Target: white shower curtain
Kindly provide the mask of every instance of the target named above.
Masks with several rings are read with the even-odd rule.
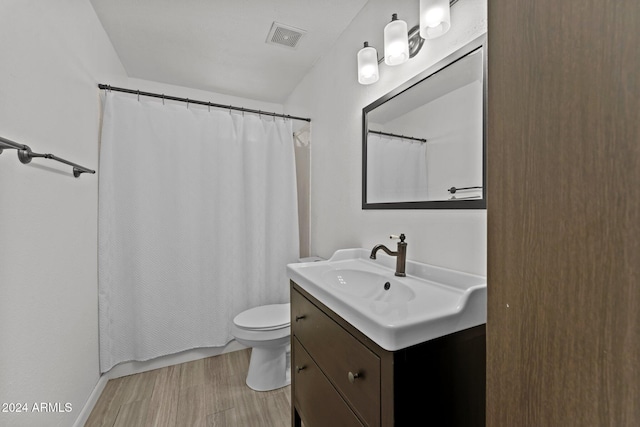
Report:
[[[288,281],[285,264],[297,261],[299,250],[294,151],[291,121],[214,109],[210,111],[179,105],[171,105],[109,92],[105,99],[100,157],[99,196],[99,310],[101,371],[106,372],[119,362],[135,360],[141,361],[198,347],[223,346],[232,339],[230,332],[233,316],[254,305],[288,302]]]
[[[427,147],[426,143],[407,139],[369,133],[367,137],[367,203],[376,203],[416,201],[428,201],[427,182]]]

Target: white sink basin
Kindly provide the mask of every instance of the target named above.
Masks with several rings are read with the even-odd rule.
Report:
[[[486,277],[479,276],[407,260],[406,267],[407,277],[395,277],[395,258],[379,252],[377,261],[369,259],[370,249],[343,249],[335,252],[329,260],[316,262],[289,264],[287,268],[289,277],[301,287],[366,335],[384,349],[394,351],[486,323]]]
[[[348,269],[337,269],[323,272],[323,279],[328,284],[344,294],[366,299],[372,301],[382,301],[390,303],[405,303],[415,298],[415,293],[406,285],[398,281],[366,270]]]

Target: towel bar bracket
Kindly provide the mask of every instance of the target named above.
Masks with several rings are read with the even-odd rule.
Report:
[[[18,157],[21,163],[26,164],[30,163],[33,157],[31,154],[32,153],[31,149],[27,146],[25,144],[24,148],[25,147],[24,149],[18,149],[17,151]]]
[[[21,163],[26,164],[30,163],[33,158],[38,157],[50,159],[66,164],[73,167],[73,175],[77,178],[83,173],[88,173],[95,174],[95,171],[58,157],[52,154],[41,154],[33,152],[29,146],[23,144],[19,144],[5,138],[0,137],[0,154],[2,154],[3,150],[8,148],[17,150],[18,158]]]

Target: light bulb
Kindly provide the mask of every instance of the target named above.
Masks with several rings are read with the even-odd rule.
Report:
[[[396,19],[398,14],[393,14],[391,22],[385,26],[384,33],[384,43],[385,63],[392,66],[401,64],[405,62],[409,59],[408,34],[406,21]]]
[[[432,39],[440,36],[446,33],[450,27],[450,11],[449,0],[420,0],[420,36],[425,39]]]
[[[363,48],[357,53],[358,73],[358,83],[365,85],[377,82],[379,78],[378,60],[376,48],[370,47],[366,41]]]

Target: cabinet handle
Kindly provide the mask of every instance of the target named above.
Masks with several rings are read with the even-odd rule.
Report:
[[[300,320],[304,319],[307,317],[304,315],[297,315],[295,318],[295,320],[296,322]]]
[[[296,366],[296,372],[299,373],[303,370],[306,369],[306,366]]]
[[[354,383],[356,379],[361,377],[361,374],[356,372],[355,374],[351,372],[348,372],[348,378],[350,383]]]

